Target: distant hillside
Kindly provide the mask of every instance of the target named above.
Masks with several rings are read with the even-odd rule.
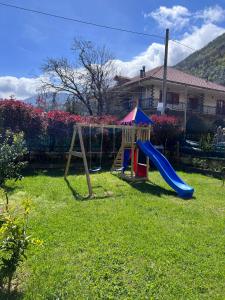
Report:
[[[204,78],[210,81],[225,85],[225,33],[211,42],[206,46],[200,50],[195,52],[179,63],[175,67],[178,69],[199,77]]]
[[[68,94],[62,92],[58,94],[57,94],[55,98],[55,100],[59,106],[64,105],[66,101],[68,98]],[[38,95],[34,95],[34,96],[27,98],[23,101],[26,102],[27,104],[31,104],[35,106],[36,106],[37,102]],[[53,94],[49,92],[44,96],[43,97],[45,98],[46,102],[50,104],[52,102],[53,98]]]

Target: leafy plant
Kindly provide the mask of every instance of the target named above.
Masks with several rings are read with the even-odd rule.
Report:
[[[177,141],[178,141],[181,134],[181,126],[179,126],[179,121],[176,117],[172,116],[160,115],[161,116],[156,115],[152,115],[151,118],[154,122],[153,127],[153,133],[152,137],[154,141],[154,143],[158,144],[162,144],[164,146],[164,150],[167,146],[175,145]]]
[[[10,131],[8,129],[4,135],[0,135],[0,186],[4,183],[6,179],[21,179],[22,175],[21,174],[21,170],[25,167],[26,163],[26,162],[22,161],[22,159],[27,152],[25,145],[24,137],[23,133],[18,133],[14,134]]]
[[[8,129],[14,132],[24,132],[24,138],[29,149],[30,150],[39,150],[44,148],[48,151],[56,151],[58,145],[65,150],[69,147],[66,143],[70,143],[74,123],[84,123],[88,124],[92,123],[97,124],[116,124],[116,118],[110,115],[94,116],[84,116],[72,114],[68,112],[57,110],[53,110],[46,112],[39,108],[37,108],[31,105],[28,105],[21,101],[15,100],[0,99],[0,127],[4,133]]]
[[[4,99],[5,100],[1,99],[0,104],[0,111],[1,127],[3,131],[9,129],[14,132],[24,132],[25,139],[34,137],[32,136],[37,136],[44,133],[47,123],[44,112],[40,109],[27,104],[21,101]]]
[[[213,138],[211,134],[209,133],[206,135],[202,135],[200,139],[200,144],[199,142],[200,147],[203,151],[208,152],[212,150],[213,148]]]
[[[3,291],[7,286],[7,292],[10,293],[12,284],[12,280],[15,273],[19,265],[26,259],[27,259],[26,252],[30,245],[41,245],[42,241],[33,238],[27,233],[28,217],[30,212],[31,204],[31,200],[26,197],[22,200],[21,206],[9,207],[8,197],[6,193],[1,189],[0,197],[5,203],[0,214],[0,287]]]
[[[198,167],[202,169],[208,169],[209,167],[209,166],[206,159],[197,158],[193,158],[193,165],[196,167]]]
[[[217,166],[219,167],[214,168],[214,171],[219,172],[220,176],[220,179],[222,182],[223,187],[225,183],[225,167],[222,165]]]

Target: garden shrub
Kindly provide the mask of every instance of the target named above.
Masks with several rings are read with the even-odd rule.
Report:
[[[208,152],[213,150],[213,136],[209,133],[201,136],[199,144],[201,149],[205,152]]]
[[[25,144],[24,137],[23,133],[14,133],[14,135],[11,131],[7,130],[4,134],[0,135],[0,186],[2,186],[7,179],[21,179],[22,175],[21,174],[21,170],[25,167],[26,163],[22,160],[27,152],[27,150]]]
[[[197,116],[191,116],[188,120],[186,126],[186,133],[192,135],[193,135],[199,138],[202,134],[207,134],[209,130],[209,128],[205,121],[201,118]]]
[[[21,101],[13,100],[0,100],[0,117],[1,121],[0,125],[3,131],[9,129],[14,132],[24,132],[25,138],[32,138],[33,136],[37,136],[43,133],[47,125],[45,115],[43,111],[25,103]]]
[[[8,294],[10,293],[12,284],[12,280],[15,273],[18,267],[27,257],[26,252],[30,245],[41,245],[42,241],[32,238],[30,234],[27,233],[28,218],[30,211],[31,205],[31,201],[28,197],[24,197],[19,205],[14,206],[14,207],[9,204],[7,194],[2,190],[0,190],[0,200],[5,202],[0,213],[0,290],[6,290]]]
[[[182,132],[181,130],[181,126],[179,125],[179,121],[176,117],[172,116],[162,115],[152,115],[151,118],[154,123],[153,125],[152,138],[152,139],[154,143],[160,145],[161,143],[164,147],[170,147],[176,144],[180,137]]]
[[[0,100],[0,127],[3,131],[10,129],[14,132],[23,131],[27,145],[30,150],[59,151],[67,151],[68,149],[72,134],[73,125],[78,123],[91,124],[89,123],[100,124],[116,124],[116,118],[110,115],[100,116],[87,116],[75,115],[68,112],[57,110],[46,112],[40,109],[24,103],[25,102],[14,100]],[[108,134],[105,130],[103,134]]]

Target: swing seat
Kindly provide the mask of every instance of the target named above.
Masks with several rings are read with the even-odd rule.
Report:
[[[120,172],[120,171],[124,171],[124,167],[120,167],[122,168],[113,168],[113,171]]]
[[[90,169],[89,170],[90,172],[95,173],[100,171],[101,169],[101,167],[96,167],[98,168]]]

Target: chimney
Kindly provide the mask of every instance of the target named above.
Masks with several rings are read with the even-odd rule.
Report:
[[[143,65],[142,70],[143,77],[145,77],[146,73],[145,72],[145,65],[144,67]]]
[[[141,69],[140,72],[140,78],[141,78],[145,77],[143,75],[143,69]]]

